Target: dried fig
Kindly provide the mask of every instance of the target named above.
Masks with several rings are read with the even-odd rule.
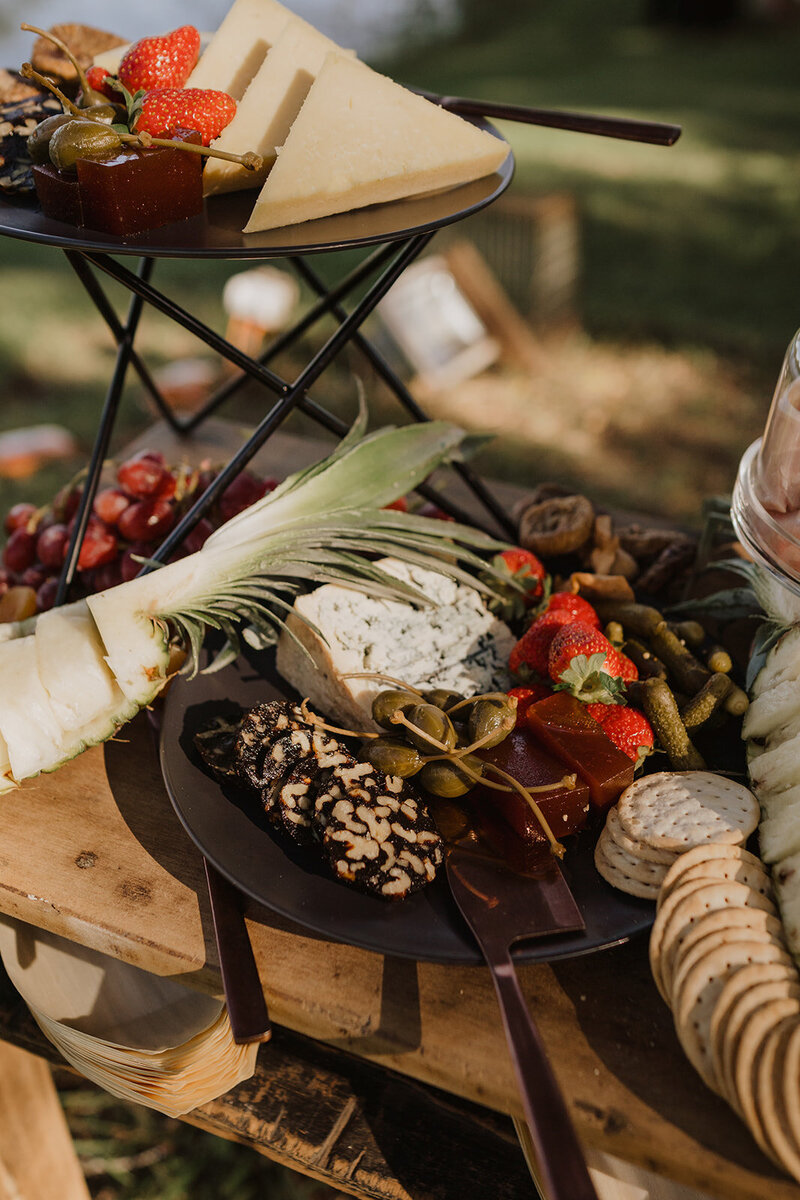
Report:
[[[577,550],[592,536],[595,514],[591,502],[584,496],[575,495],[566,497],[555,497],[527,507],[520,518],[520,545],[543,557],[563,555]]]

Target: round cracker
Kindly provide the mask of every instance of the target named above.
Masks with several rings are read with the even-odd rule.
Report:
[[[726,907],[750,907],[762,909],[776,916],[776,908],[770,900],[742,884],[729,881],[712,881],[695,879],[675,889],[667,899],[657,914],[651,933],[650,946],[651,965],[661,961],[663,944],[668,935],[673,937],[675,928],[681,928],[683,924],[690,924],[710,910]],[[659,974],[654,969],[654,979],[663,999],[669,1004],[669,999]]]
[[[794,1145],[800,1147],[800,1024],[793,1031],[785,1047],[783,1070],[780,1083],[783,1105],[786,1122],[786,1136],[790,1137]]]
[[[725,1064],[726,1049],[737,1034],[746,1015],[755,1006],[776,999],[788,997],[800,998],[800,982],[795,968],[777,961],[769,964],[751,964],[734,973],[725,983],[714,1010],[711,1023],[710,1035],[714,1068],[728,1102],[736,1109],[738,1103],[734,1095]]]
[[[779,1025],[788,1018],[797,1018],[800,1013],[800,1001],[792,996],[768,1002],[750,1014],[742,1029],[734,1055],[732,1078],[740,1112],[762,1148],[766,1148],[767,1143],[756,1106],[755,1088],[760,1059],[767,1041]]]
[[[749,963],[780,962],[791,966],[791,959],[783,947],[763,932],[742,927],[720,932],[708,933],[682,954],[678,953],[675,961],[671,995],[673,1013],[676,1023],[688,1015],[687,980],[695,978],[694,973],[699,967],[729,973],[729,968],[735,961],[740,967]],[[708,1018],[710,1032],[711,1013]],[[731,964],[726,963],[727,958],[731,958]]]
[[[756,864],[764,865],[761,859],[739,844],[723,842],[710,842],[698,845],[678,855],[670,871],[665,879],[665,887],[670,890],[678,877],[686,870],[700,862],[706,862],[719,858],[731,858]]]
[[[721,879],[740,882],[773,899],[772,884],[768,873],[760,862],[751,863],[734,858],[715,858],[705,862],[697,862],[675,877],[675,882],[671,885],[664,881],[658,903],[659,907],[663,905],[672,890],[694,879]]]
[[[623,850],[635,857],[644,861],[662,864],[670,868],[675,862],[678,855],[674,851],[654,849],[643,842],[630,838],[622,828],[615,806],[608,810],[605,828],[614,842]]]
[[[659,890],[667,870],[666,865],[643,860],[629,853],[617,844],[606,828],[602,832],[598,842],[602,847],[602,853],[607,862],[634,880],[655,885]]]
[[[778,956],[788,957],[773,943],[743,940],[716,944],[676,982],[674,1014],[676,1032],[687,1056],[708,1087],[720,1094],[724,1094],[722,1081],[715,1071],[710,1038],[710,1026],[714,1008],[726,981],[733,973],[749,963],[779,961]],[[797,1004],[800,1012],[800,1002],[790,1001]]]
[[[641,777],[624,791],[617,805],[620,824],[629,837],[662,850],[686,851],[700,844],[711,842],[743,843],[758,824],[759,806],[755,796],[748,788],[724,777],[707,771],[682,772],[663,772]]]
[[[665,992],[668,996],[672,994],[677,964],[684,959],[689,950],[707,935],[714,934],[718,937],[726,931],[737,929],[747,931],[754,940],[771,940],[785,949],[780,919],[761,909],[746,906],[733,908],[727,907],[711,910],[683,927],[675,926],[675,935],[662,942],[660,970]]]
[[[763,1150],[796,1178],[800,1178],[800,1148],[793,1135],[788,1120],[783,1089],[787,1047],[796,1030],[800,1027],[800,1019],[789,1016],[771,1030],[764,1044],[759,1061],[754,1089],[758,1129],[751,1125],[751,1131]]]
[[[736,1066],[741,1041],[750,1021],[759,1013],[772,1011],[774,1006],[793,1001],[800,1003],[800,999],[789,990],[777,994],[773,983],[753,984],[748,991],[742,992],[732,1006],[725,1030],[724,1040],[718,1044],[719,1060],[721,1068],[720,1075],[723,1091],[729,1103],[739,1114],[743,1115],[736,1082]],[[792,1009],[780,1013],[780,1019],[791,1013]]]
[[[628,894],[641,898],[655,901],[659,892],[660,885],[656,883],[648,883],[631,877],[614,865],[606,858],[601,839],[595,847],[594,862],[599,874],[612,886]]]

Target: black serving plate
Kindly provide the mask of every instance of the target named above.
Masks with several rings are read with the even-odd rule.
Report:
[[[401,240],[431,231],[465,218],[489,205],[510,186],[514,170],[514,159],[511,150],[497,172],[468,184],[417,197],[377,205],[273,230],[247,235],[242,233],[257,198],[258,188],[207,199],[201,214],[126,239],[70,225],[43,216],[36,199],[0,197],[0,234],[74,251],[171,258],[261,259],[336,250]],[[470,122],[500,137],[496,130],[486,122],[473,118]]]
[[[301,849],[277,838],[256,800],[237,789],[223,789],[204,771],[192,743],[193,733],[212,716],[226,710],[292,694],[272,669],[272,656],[263,655],[253,664],[242,658],[217,674],[175,679],[166,698],[160,752],[162,770],[171,801],[185,829],[209,861],[236,887],[263,905],[317,934],[379,953],[426,961],[473,965],[483,961],[450,895],[444,873],[429,887],[396,904],[363,894],[327,875],[313,849]],[[593,838],[587,834],[571,839],[562,870],[585,919],[584,932],[556,935],[522,944],[514,955],[520,962],[546,961],[586,954],[619,944],[652,925],[656,905],[615,891],[598,875],[593,862]]]

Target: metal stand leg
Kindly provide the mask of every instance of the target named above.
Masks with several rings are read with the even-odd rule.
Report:
[[[188,435],[252,378],[277,398],[249,438],[151,556],[153,563],[165,561],[289,414],[296,409],[339,438],[347,431],[347,424],[309,397],[308,390],[349,342],[354,343],[416,421],[429,419],[377,350],[360,334],[360,326],[410,263],[420,254],[432,236],[429,232],[378,248],[330,290],[302,257],[291,259],[298,274],[317,292],[318,300],[292,328],[272,343],[258,359],[249,356],[153,286],[150,281],[154,260],[143,259],[137,274],[106,254],[66,251],[67,258],[109,328],[118,346],[116,365],[106,398],[60,583],[57,603],[63,603],[74,575],[129,367],[134,369],[156,407],[173,430]],[[149,370],[133,347],[144,303],[154,307],[240,369],[238,374],[216,391],[199,411],[186,420],[180,419],[162,395]],[[292,383],[283,379],[267,365],[328,313],[335,317],[339,325]],[[479,479],[463,464],[455,465],[460,475],[496,523],[513,537],[513,524]],[[127,319],[123,325],[99,280],[98,271],[120,283],[133,294]],[[484,524],[429,485],[422,485],[416,490],[462,523]],[[377,274],[349,314],[341,302],[355,290]]]

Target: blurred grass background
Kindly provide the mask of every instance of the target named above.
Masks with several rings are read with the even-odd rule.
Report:
[[[516,125],[503,127],[517,158],[514,194],[565,192],[576,198],[582,252],[577,325],[569,333],[542,338],[542,367],[528,373],[504,365],[440,398],[441,412],[499,436],[483,462],[488,470],[524,481],[550,476],[578,482],[599,498],[688,521],[696,520],[703,495],[730,490],[740,455],[762,428],[785,347],[800,321],[800,178],[800,28],[788,3],[780,21],[748,19],[714,29],[649,23],[645,4],[628,0],[495,0],[495,4],[469,6],[473,22],[444,40],[425,37],[424,4],[415,9],[413,52],[378,64],[403,81],[441,92],[679,122],[685,133],[669,150]],[[65,260],[54,250],[0,238],[0,431],[41,421],[60,421],[77,435],[81,449],[74,461],[53,464],[30,479],[0,481],[0,508],[26,498],[42,503],[85,461],[113,363],[112,341]],[[313,1197],[314,1191],[254,1155],[138,1109],[124,1112],[91,1089],[69,1085],[63,1096],[95,1196],[105,1200],[271,1196]],[[219,292],[234,265],[162,262],[154,280],[218,328],[225,327]],[[155,314],[145,314],[139,348],[154,366],[199,353],[196,341]],[[352,406],[351,353],[319,382],[314,394],[344,410]],[[115,448],[146,427],[151,416],[134,381],[126,396]],[[257,420],[269,400],[253,388],[237,404],[236,413]],[[315,344],[313,337],[278,364],[291,377]],[[370,384],[378,412],[389,414],[388,401]],[[332,278],[342,267],[328,260],[320,265]]]

